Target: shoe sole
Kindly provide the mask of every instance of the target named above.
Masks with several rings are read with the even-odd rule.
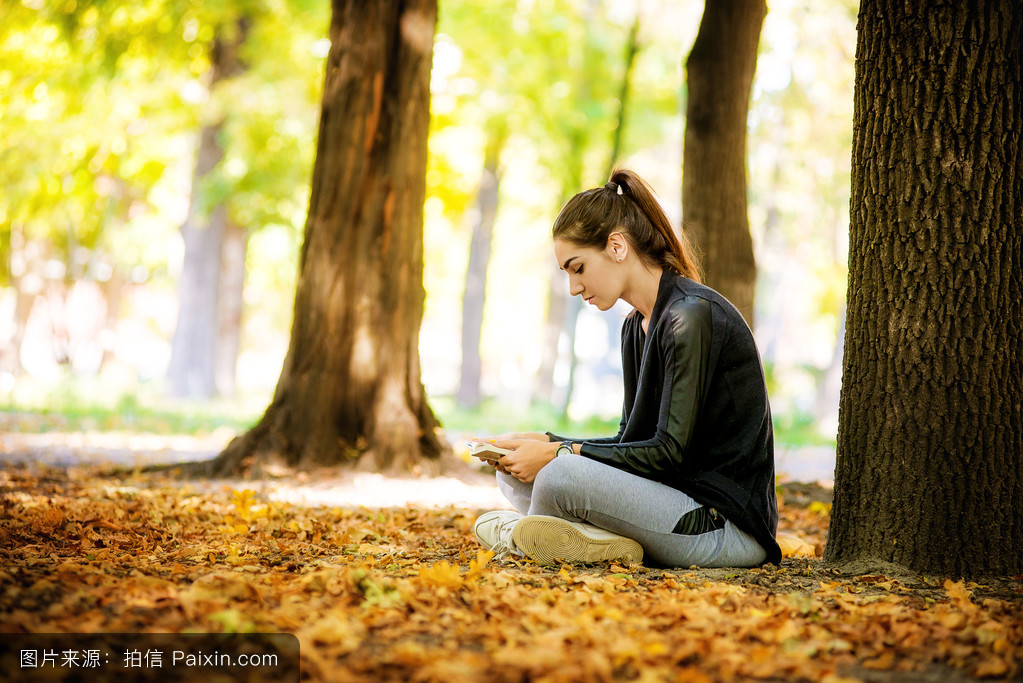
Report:
[[[584,530],[566,520],[555,517],[534,515],[525,517],[516,524],[513,530],[513,539],[516,546],[530,558],[541,564],[554,564],[560,561],[594,563],[620,560],[629,563],[640,563],[643,557],[643,549],[639,543],[631,539],[609,533],[609,538],[589,534]]]

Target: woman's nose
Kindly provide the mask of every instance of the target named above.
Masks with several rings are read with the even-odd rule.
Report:
[[[577,281],[573,282],[570,282],[570,295],[573,296],[580,295],[583,291],[583,287],[581,283]]]

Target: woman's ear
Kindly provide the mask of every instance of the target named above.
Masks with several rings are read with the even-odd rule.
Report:
[[[622,262],[626,256],[628,251],[628,242],[622,233],[618,232],[614,232],[608,237],[607,248],[608,254],[617,262]]]

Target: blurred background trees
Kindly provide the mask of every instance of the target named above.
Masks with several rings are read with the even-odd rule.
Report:
[[[185,0],[23,1],[0,5],[0,251],[0,400],[9,406],[44,404],[68,393],[68,382],[98,400],[235,393],[254,417],[268,402],[287,350],[301,230],[306,217],[329,16],[327,4],[308,0],[239,0],[210,4]],[[617,330],[625,310],[602,313],[567,306],[563,278],[553,279],[549,227],[563,199],[580,189],[602,184],[614,158],[638,171],[658,189],[670,216],[680,223],[684,80],[682,61],[692,48],[704,9],[702,2],[500,1],[484,3],[441,2],[434,52],[424,240],[425,311],[420,346],[425,387],[444,421],[457,422],[454,396],[468,409],[528,421],[562,413],[580,419],[594,414],[615,421],[620,405]],[[769,371],[780,435],[794,443],[833,441],[837,406],[836,359],[844,298],[855,2],[834,0],[807,8],[793,1],[777,0],[764,20],[748,121],[749,224],[757,265],[756,331]]]

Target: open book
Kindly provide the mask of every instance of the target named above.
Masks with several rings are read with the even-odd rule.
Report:
[[[500,448],[492,444],[483,442],[465,442],[470,450],[470,455],[490,461],[498,461],[502,456],[512,452],[511,449]]]

